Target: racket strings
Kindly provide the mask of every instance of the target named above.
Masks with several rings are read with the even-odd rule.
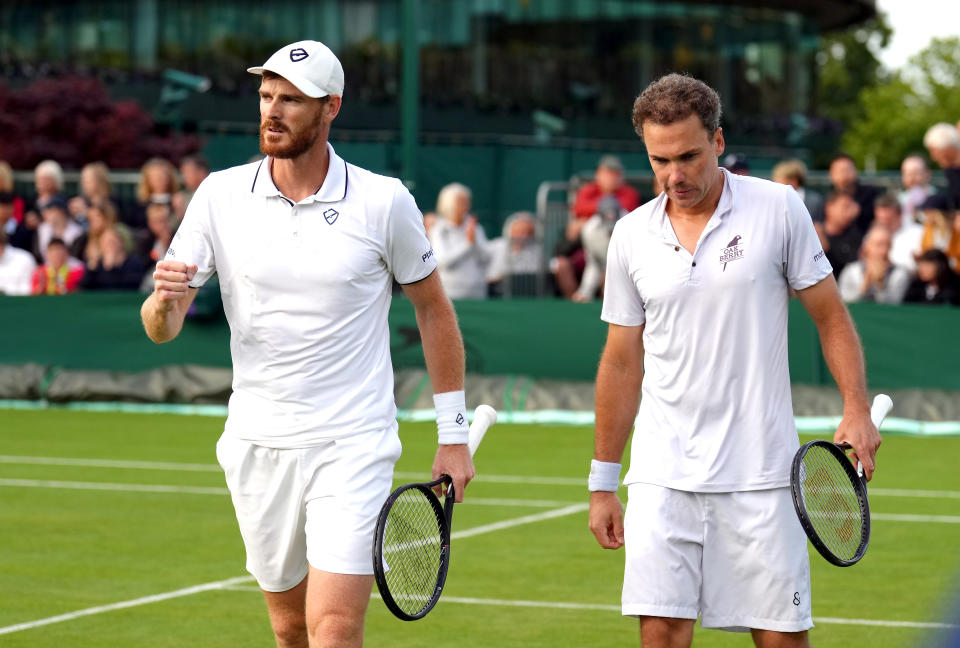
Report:
[[[804,455],[800,470],[801,494],[808,518],[816,533],[829,550],[842,559],[854,559],[862,543],[862,531],[864,524],[864,513],[861,502],[852,486],[849,474],[828,449],[813,447]]]
[[[442,529],[443,521],[439,518],[427,495],[418,489],[409,489],[401,494],[393,504],[386,521],[383,545],[383,559],[385,563],[386,578],[391,595],[399,607],[409,614],[416,614],[429,604],[433,597],[444,551]]]

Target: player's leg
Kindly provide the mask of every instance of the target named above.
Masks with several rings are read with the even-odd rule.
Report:
[[[795,632],[778,632],[774,631],[753,629],[751,631],[755,645],[759,648],[810,648],[810,645],[807,631]]]
[[[707,494],[709,509],[704,554],[702,627],[752,632],[757,646],[807,646],[806,631],[812,628],[810,576],[807,540],[794,511],[789,487],[764,490]]]
[[[642,648],[689,648],[692,643],[695,620],[689,619],[654,617],[641,617],[640,621],[641,643]]]
[[[263,590],[272,627],[278,648],[308,648],[308,642],[306,608],[307,578],[292,589],[282,592],[271,592]]]
[[[697,495],[647,484],[631,484],[628,488],[628,501],[624,521],[625,543],[625,569],[622,602],[623,615],[640,617],[641,644],[645,648],[687,648],[691,643],[694,624],[699,612],[703,532],[703,514]]]
[[[354,648],[362,646],[364,622],[373,583],[373,576],[329,573],[311,567],[307,583],[306,618],[311,648]]]

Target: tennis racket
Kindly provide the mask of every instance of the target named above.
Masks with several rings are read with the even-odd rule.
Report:
[[[452,516],[455,496],[454,489],[449,476],[443,475],[438,479],[430,482],[406,484],[393,491],[382,507],[376,524],[373,550],[373,567],[376,582],[383,601],[391,612],[400,619],[410,621],[422,618],[435,606],[443,590],[449,565]],[[488,405],[480,405],[475,410],[473,423],[470,427],[468,446],[472,457],[485,433],[496,422],[497,412]],[[442,484],[447,486],[443,506],[433,489]]]
[[[827,561],[838,566],[851,566],[860,560],[866,552],[870,537],[870,518],[866,480],[860,463],[855,470],[845,451],[851,448],[848,444],[837,444],[824,440],[813,440],[801,446],[794,458],[791,471],[791,485],[794,505],[801,524],[812,544]],[[872,421],[878,430],[893,404],[889,396],[880,393],[874,400],[871,410]]]

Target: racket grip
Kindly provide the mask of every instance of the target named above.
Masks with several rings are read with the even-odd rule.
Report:
[[[891,410],[893,406],[892,398],[885,394],[878,394],[874,399],[871,409],[871,419],[877,429],[879,429],[884,419]]]
[[[473,456],[488,429],[497,422],[497,414],[494,408],[486,404],[481,404],[475,409],[474,418],[469,430],[468,446],[471,456]]]

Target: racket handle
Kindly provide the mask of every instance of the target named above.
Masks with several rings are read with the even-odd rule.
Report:
[[[891,410],[893,406],[892,398],[885,394],[878,394],[874,399],[871,409],[871,419],[877,429],[879,429],[884,419]]]
[[[471,456],[473,456],[488,429],[497,422],[497,414],[494,408],[486,404],[481,404],[476,409],[474,413],[474,418],[469,430],[468,446]]]

